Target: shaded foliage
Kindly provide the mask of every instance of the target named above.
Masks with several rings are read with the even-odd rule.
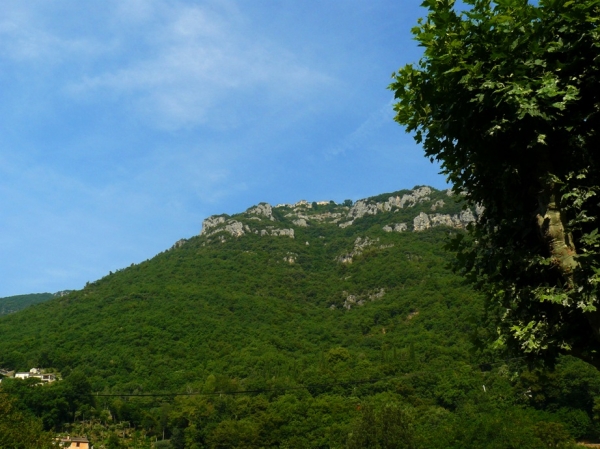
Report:
[[[419,62],[399,69],[390,87],[396,95],[396,118],[424,147],[426,156],[438,161],[456,191],[464,193],[467,203],[486,208],[468,239],[459,236],[453,248],[459,253],[458,266],[489,299],[488,316],[498,331],[491,335],[497,346],[552,363],[558,354],[570,353],[600,367],[600,316],[598,286],[600,282],[600,238],[598,232],[600,177],[600,99],[597,87],[600,77],[600,4],[595,0],[568,0],[512,1],[467,0],[458,8],[453,0],[424,1],[429,13],[412,31],[425,53]]]

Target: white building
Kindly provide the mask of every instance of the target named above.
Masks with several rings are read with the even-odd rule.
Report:
[[[39,368],[31,368],[29,372],[19,372],[15,373],[14,377],[19,379],[36,378],[40,379],[43,383],[55,382],[56,378],[55,374],[43,374]]]

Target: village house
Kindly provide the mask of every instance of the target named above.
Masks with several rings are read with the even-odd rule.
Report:
[[[61,438],[60,442],[61,442],[63,448],[67,448],[72,449],[76,448],[85,449],[93,449],[93,446],[91,446],[88,439],[84,437],[68,437],[64,438]]]
[[[42,382],[46,383],[55,382],[56,378],[55,374],[50,373],[46,374],[42,373],[39,368],[31,368],[29,372],[18,372],[14,374],[15,378],[23,379],[32,378],[39,378]]]

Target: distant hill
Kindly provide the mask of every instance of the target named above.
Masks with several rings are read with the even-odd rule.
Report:
[[[29,294],[12,296],[8,297],[0,298],[0,316],[16,312],[34,304],[40,303],[51,299],[54,295],[50,293],[38,293],[34,294]]]

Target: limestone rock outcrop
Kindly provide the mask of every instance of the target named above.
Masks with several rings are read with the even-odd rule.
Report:
[[[226,216],[222,215],[215,215],[209,217],[203,221],[201,230],[200,235],[204,235],[205,234],[211,229],[225,222],[227,218]]]
[[[337,204],[332,201],[309,202],[304,199],[292,204],[284,203],[273,206],[264,202],[247,209],[245,213],[231,216],[225,214],[212,216],[203,221],[200,235],[207,237],[219,233],[217,241],[225,242],[225,232],[236,238],[249,234],[264,236],[286,236],[295,239],[295,230],[299,232],[303,228],[313,229],[321,225],[335,225],[342,229],[356,224],[365,223],[363,218],[372,216],[381,215],[381,219],[375,220],[384,232],[420,232],[433,227],[441,226],[464,229],[471,223],[476,222],[483,212],[483,208],[479,206],[457,212],[458,208],[454,201],[458,198],[451,190],[439,191],[426,186],[421,186],[409,191],[400,191],[393,194],[358,200],[354,203]],[[363,248],[374,243],[363,241],[359,238],[350,252],[335,259],[343,263],[351,263],[353,258],[361,253]],[[276,222],[282,223],[279,227],[275,226]],[[416,208],[412,214],[410,208]]]
[[[233,237],[239,237],[245,234],[245,232],[244,225],[240,222],[234,220],[230,222],[224,227],[225,231],[230,233]]]
[[[401,198],[399,208],[407,207],[411,207],[419,203],[426,201],[430,201],[430,196],[433,190],[429,187],[425,186],[413,190],[411,194],[406,194]]]
[[[269,234],[269,235],[274,236],[286,236],[291,238],[295,238],[294,228],[290,228],[288,229],[272,229]]]
[[[410,193],[399,196],[390,196],[387,201],[381,202],[375,202],[368,199],[357,201],[350,209],[347,216],[350,220],[338,224],[342,229],[353,224],[354,220],[361,218],[367,215],[375,215],[381,212],[389,212],[395,209],[401,209],[411,207],[427,201],[431,201],[431,195],[433,191],[430,187],[424,186],[415,189]],[[442,207],[444,202],[437,201],[437,207]]]
[[[368,203],[367,200],[358,200],[352,207],[348,213],[348,217],[353,219],[360,218],[366,215],[373,215],[377,214],[379,210],[376,203]]]
[[[181,239],[176,242],[175,242],[171,248],[172,249],[176,249],[182,247],[187,241],[187,239]]]
[[[422,231],[431,227],[431,222],[429,218],[428,214],[421,212],[418,216],[414,218],[413,223],[413,230],[416,232]]]
[[[476,219],[472,211],[467,209],[460,212],[460,214],[451,215],[447,214],[427,214],[422,212],[413,219],[413,231],[418,232],[423,231],[432,227],[439,226],[444,226],[462,229],[466,228],[470,223],[474,223]]]
[[[263,229],[260,230],[260,235],[263,236],[286,236],[291,238],[295,238],[295,236],[294,229],[290,228],[291,229],[285,229],[275,228],[272,226],[268,226],[267,228]]]
[[[443,200],[439,200],[435,202],[434,203],[431,207],[431,210],[434,211],[440,208],[444,207],[445,203]]]
[[[399,223],[391,225],[387,225],[382,228],[385,232],[403,232],[408,230],[408,227],[406,223]]]
[[[347,292],[342,292],[346,296],[342,307],[348,310],[355,306],[363,306],[367,300],[371,301],[375,301],[380,299],[384,297],[385,293],[385,289],[381,288],[372,292],[368,292],[366,295],[362,295],[350,294]],[[336,307],[331,307],[329,308],[333,309]]]
[[[259,216],[263,216],[267,218],[272,221],[276,221],[272,214],[272,207],[270,204],[266,203],[260,203],[260,204],[251,208],[246,211],[246,213],[255,215]]]
[[[307,227],[308,225],[308,224],[305,218],[298,218],[297,220],[293,220],[293,224],[297,226],[303,227]]]
[[[367,237],[363,238],[357,237],[354,243],[353,249],[351,252],[338,256],[336,260],[341,263],[345,263],[349,264],[353,262],[353,258],[360,255],[366,248],[371,246],[379,242],[379,238],[374,240]]]

